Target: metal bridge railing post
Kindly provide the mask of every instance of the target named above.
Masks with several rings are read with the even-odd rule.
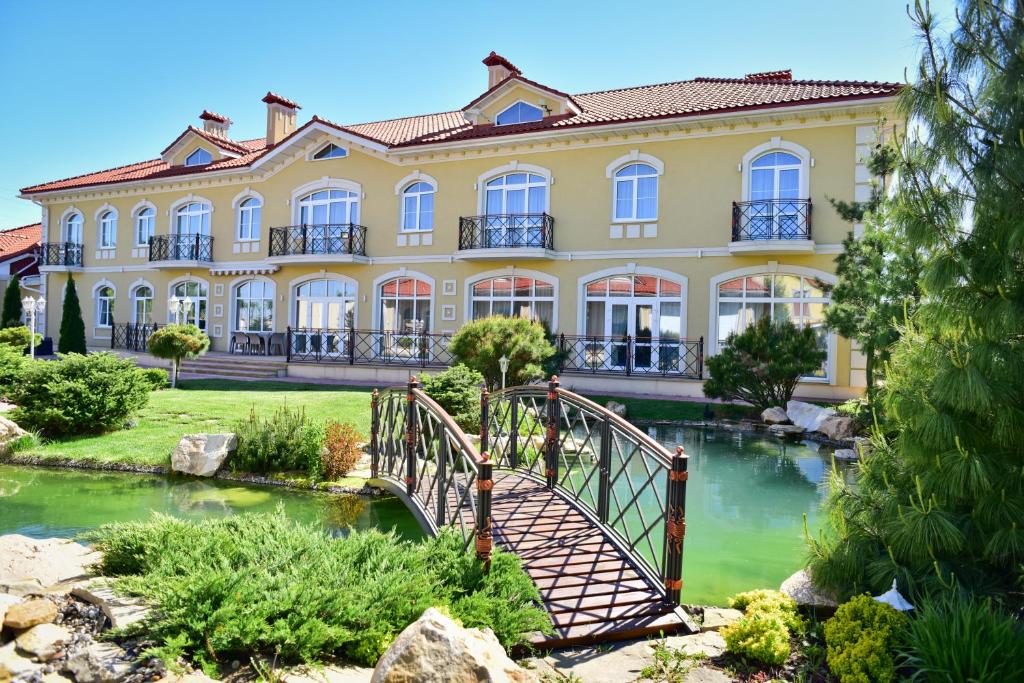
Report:
[[[406,472],[405,481],[407,494],[411,496],[415,493],[416,475],[416,448],[418,412],[416,407],[414,391],[419,385],[416,377],[412,376],[408,382],[407,393],[406,418]]]
[[[683,555],[683,545],[685,534],[685,518],[686,484],[688,477],[688,457],[680,445],[671,461],[667,487],[667,503],[665,533],[665,545],[663,575],[667,601],[678,606],[681,602]]]
[[[546,485],[548,489],[553,489],[558,481],[558,473],[560,402],[558,391],[559,383],[557,375],[553,375],[548,384],[548,391],[546,407],[546,416],[547,420],[545,446],[545,469]]]
[[[518,418],[519,408],[519,399],[518,394],[514,388],[508,393],[508,399],[510,402],[510,426],[509,441],[509,468],[515,470],[518,464],[518,442],[519,422]]]
[[[486,387],[481,391],[480,404],[480,452],[490,452],[489,441],[489,393]]]
[[[610,472],[612,459],[611,454],[611,447],[612,431],[610,421],[605,417],[601,424],[601,438],[599,460],[599,492],[597,504],[599,520],[603,524],[607,523],[609,514],[610,498]]]
[[[379,459],[380,461],[378,434],[380,425],[379,404],[379,391],[375,388],[371,395],[371,421],[370,440],[371,462],[371,478],[377,478],[379,474]]]
[[[479,465],[476,484],[477,488],[477,517],[475,527],[475,547],[477,559],[483,563],[485,572],[489,570],[493,545],[491,525],[491,503],[493,484],[493,467],[486,452],[481,453],[482,460]]]
[[[447,498],[448,462],[450,451],[450,443],[447,430],[442,430],[441,439],[436,467],[436,477],[437,481],[436,496],[436,524],[438,528],[442,528],[445,524]]]

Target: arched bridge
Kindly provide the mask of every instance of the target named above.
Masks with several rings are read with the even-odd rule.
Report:
[[[486,564],[494,543],[518,555],[539,589],[556,631],[536,644],[547,647],[600,642],[657,633],[694,632],[694,624],[680,607],[687,470],[687,458],[680,447],[674,454],[628,422],[586,398],[561,388],[556,377],[544,386],[518,386],[482,396],[479,441],[465,434],[448,413],[424,392],[413,377],[407,387],[374,393],[371,443],[373,478],[401,498],[430,534],[450,525],[461,531],[467,546]]]

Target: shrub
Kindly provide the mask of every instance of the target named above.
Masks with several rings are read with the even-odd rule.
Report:
[[[976,598],[952,596],[933,601],[927,600],[920,601],[915,610],[915,617],[909,623],[904,641],[900,647],[900,663],[917,670],[916,678],[933,681],[1024,681],[1024,627],[1009,614],[1001,611],[989,601]]]
[[[393,533],[353,532],[346,538],[334,540],[320,527],[289,521],[279,509],[278,514],[250,514],[227,518],[194,521],[155,516],[152,521],[107,525],[89,535],[103,555],[100,569],[104,575],[121,577],[116,586],[119,591],[141,596],[157,605],[146,626],[147,635],[158,643],[157,652],[168,661],[184,655],[212,670],[214,662],[277,652],[284,663],[321,662],[334,656],[372,667],[394,638],[430,606],[444,607],[467,627],[490,627],[505,647],[520,643],[524,632],[552,630],[546,614],[538,608],[539,593],[515,556],[496,549],[488,574],[464,547],[461,536],[449,530],[437,538],[417,543],[401,542]]]
[[[788,628],[798,632],[802,630],[804,625],[797,613],[797,603],[790,597],[776,590],[764,589],[757,589],[732,596],[727,602],[730,607],[744,611],[747,615],[760,614],[765,614],[778,616]]]
[[[785,405],[791,398],[800,378],[819,369],[826,356],[826,352],[818,348],[816,331],[809,327],[798,327],[787,321],[776,321],[765,316],[738,334],[730,334],[723,349],[717,355],[711,356],[706,361],[710,376],[703,387],[706,397],[745,401],[762,410],[772,406]]]
[[[28,327],[23,326],[8,326],[0,329],[0,346],[6,346],[23,353],[29,346],[32,339],[32,335]],[[41,339],[41,335],[37,334],[35,336],[36,345]]]
[[[894,661],[895,648],[907,625],[907,620],[904,615],[887,604],[876,601],[868,595],[860,595],[841,605],[824,626],[828,666],[841,683],[883,683],[896,680],[896,671]]]
[[[790,655],[790,634],[780,615],[767,613],[759,613],[746,616],[738,621],[722,628],[720,632],[726,643],[728,651],[745,658],[759,661],[771,665],[780,665],[786,662]]]
[[[120,358],[110,353],[97,353],[86,356],[78,354],[67,354],[59,361],[37,361],[26,366],[18,381],[9,388],[9,396],[18,406],[12,418],[25,429],[36,430],[47,436],[96,433],[122,428],[126,421],[147,403],[150,389],[134,362]]]
[[[235,430],[238,440],[237,450],[231,461],[232,469],[251,472],[305,471],[311,479],[318,479],[321,472],[321,452],[325,438],[322,429],[308,420],[304,409],[292,410],[285,405],[275,411],[270,418],[260,418],[253,407],[248,417],[236,423]]]
[[[155,391],[169,387],[168,371],[160,368],[144,368],[139,370],[139,374],[150,387],[151,391]]]
[[[6,328],[11,327],[17,327],[22,325],[23,309],[21,298],[21,294],[20,279],[18,275],[14,275],[8,283],[4,292],[2,307],[0,310],[0,327]]]
[[[352,470],[362,455],[361,443],[366,439],[352,424],[347,422],[341,423],[334,421],[329,421],[325,427],[324,446],[323,450],[321,472],[324,479],[332,481],[345,476]]]
[[[68,353],[86,354],[87,350],[86,346],[85,329],[80,303],[75,282],[69,270],[64,296],[58,346],[58,352],[63,354]]]
[[[453,417],[458,425],[468,433],[478,433],[480,426],[480,403],[481,393],[480,388],[484,381],[483,374],[460,363],[432,376],[424,374],[421,379],[423,390]]]
[[[24,375],[31,362],[21,349],[16,349],[10,346],[0,344],[0,396],[10,397],[15,386],[22,383]]]
[[[543,363],[556,352],[549,341],[541,324],[524,318],[512,318],[496,316],[473,321],[461,327],[451,340],[448,348],[455,360],[482,374],[489,389],[499,387],[502,380],[499,359],[505,355],[510,361],[506,379],[509,386],[528,383],[543,377]]]
[[[150,353],[156,357],[172,360],[173,364],[173,372],[171,376],[171,385],[175,387],[182,358],[194,358],[206,352],[210,345],[210,340],[206,333],[193,324],[169,324],[154,331],[148,339],[147,346]]]

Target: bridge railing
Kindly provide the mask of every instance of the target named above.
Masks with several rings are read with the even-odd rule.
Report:
[[[666,600],[679,604],[681,592],[687,470],[687,458],[680,446],[674,455],[643,431],[592,401],[560,387],[556,376],[546,386],[518,386],[483,396],[481,408],[481,449],[488,451],[496,468],[516,471],[545,482],[546,486],[567,496],[606,529],[656,583],[664,587]]]
[[[446,411],[424,392],[414,376],[406,387],[390,389],[380,393],[375,390],[372,395],[371,454],[372,477],[383,482],[397,495],[404,497],[425,526],[435,533],[446,525],[459,529],[467,548],[474,543],[477,555],[485,564],[489,562],[492,546],[491,519],[492,463],[482,454]]]

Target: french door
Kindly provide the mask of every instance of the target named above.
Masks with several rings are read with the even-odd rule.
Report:
[[[485,204],[484,246],[490,248],[532,246],[542,246],[544,242],[544,224],[543,215],[546,210],[547,181],[540,175],[526,173],[513,173],[489,180],[486,185]]]
[[[751,214],[749,227],[752,239],[792,239],[798,236],[803,226],[801,207],[796,200],[800,200],[800,184],[801,162],[796,156],[782,152],[771,152],[756,159],[751,165],[750,188]]]
[[[297,300],[296,332],[294,341],[296,353],[310,353],[333,354],[341,353],[346,348],[347,338],[355,320],[355,299],[333,297],[299,296]]]

